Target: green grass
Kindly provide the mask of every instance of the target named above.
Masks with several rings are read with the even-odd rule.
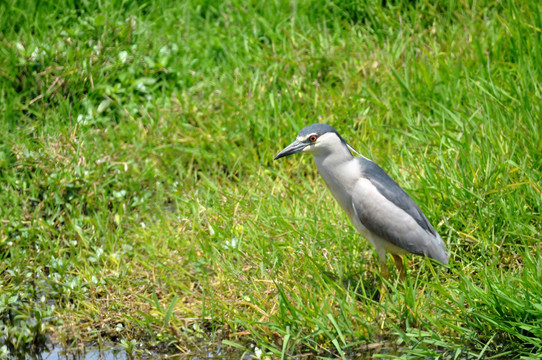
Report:
[[[381,343],[384,357],[503,358],[540,358],[542,353],[542,108],[542,11],[537,1],[391,1],[383,8],[380,1],[191,1],[9,1],[0,3],[0,340],[0,354],[18,354],[39,347],[46,335],[68,345],[109,340],[184,353],[209,342],[275,358],[304,354],[322,357],[358,357]],[[307,155],[272,161],[274,155],[293,140],[300,128],[314,122],[329,122],[359,151],[379,163],[415,198],[445,241],[451,255],[449,271],[412,256],[406,285],[392,280],[384,303],[373,300],[380,281],[376,258],[367,242],[358,235],[324,186]]]

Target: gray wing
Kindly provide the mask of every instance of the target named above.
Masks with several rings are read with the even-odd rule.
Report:
[[[421,210],[403,189],[383,170],[376,163],[364,158],[357,158],[361,165],[362,177],[356,186],[352,201],[355,212],[361,222],[368,230],[394,245],[415,254],[423,255],[424,254],[437,259],[442,258],[440,254],[444,251],[444,244]]]
[[[410,197],[387,173],[374,162],[364,158],[360,158],[362,165],[362,173],[377,189],[384,197],[403,210],[415,220],[424,230],[433,235],[438,235],[434,229],[424,214],[414,201]]]

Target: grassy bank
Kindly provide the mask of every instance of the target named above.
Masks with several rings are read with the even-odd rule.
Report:
[[[208,341],[274,358],[305,354],[330,358],[362,356],[374,347],[384,346],[387,356],[539,358],[542,351],[542,184],[542,12],[536,0],[517,2],[392,2],[383,8],[380,1],[275,1],[267,3],[195,1],[8,1],[0,4],[0,345],[0,354],[17,353],[39,346],[45,333],[68,345],[104,339],[121,342],[130,350],[138,344],[187,354]],[[272,161],[275,154],[293,140],[301,127],[314,122],[330,123],[360,152],[379,163],[415,198],[443,238],[451,254],[451,270],[435,268],[421,258],[411,257],[406,285],[393,281],[384,303],[373,300],[380,282],[378,265],[369,245],[358,235],[325,188],[307,155]]]

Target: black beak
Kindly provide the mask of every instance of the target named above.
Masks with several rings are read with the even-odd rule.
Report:
[[[301,142],[300,142],[296,140],[281,151],[277,154],[274,160],[297,153],[301,152],[308,144]]]

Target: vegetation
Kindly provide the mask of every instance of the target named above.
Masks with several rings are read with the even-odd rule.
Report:
[[[380,351],[382,357],[499,358],[542,358],[542,185],[542,9],[537,1],[389,1],[385,7],[377,0],[244,1],[4,0],[0,7],[0,355],[19,354],[39,348],[47,336],[66,345],[113,340],[134,351],[142,347],[187,354],[209,342],[271,359],[295,355],[353,358]],[[361,239],[324,186],[307,155],[272,162],[274,155],[294,139],[299,129],[315,121],[331,124],[360,152],[379,163],[415,198],[445,241],[452,257],[449,271],[418,257],[410,257],[409,277],[404,285],[393,276],[384,302],[374,295],[381,281],[376,258],[367,242]]]

